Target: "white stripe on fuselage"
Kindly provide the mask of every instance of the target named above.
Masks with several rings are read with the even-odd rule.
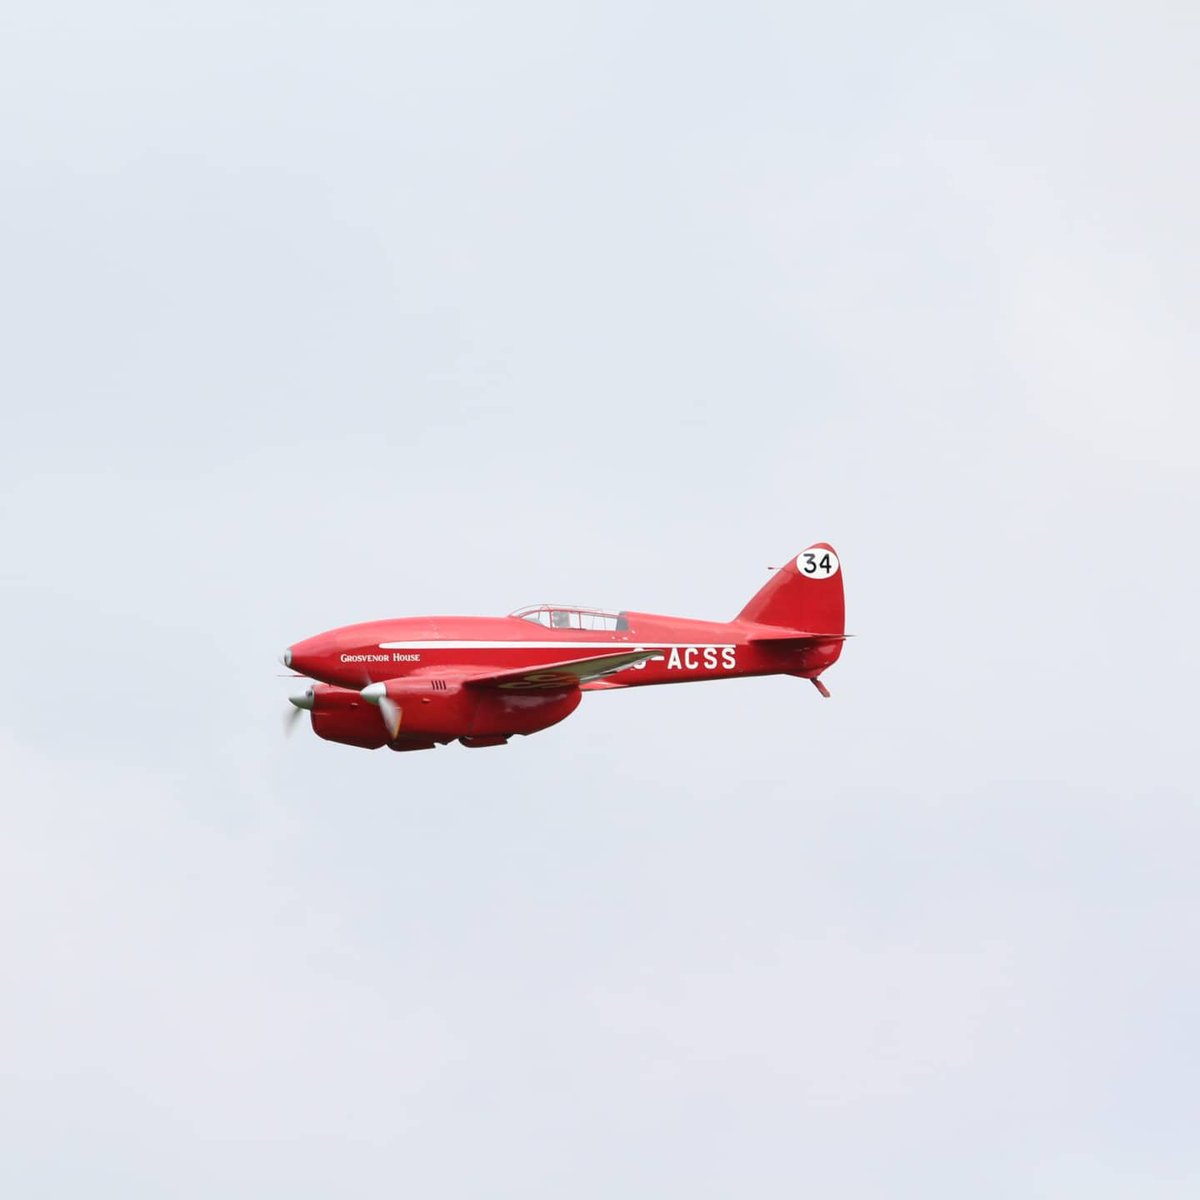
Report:
[[[414,651],[440,649],[464,650],[477,649],[603,649],[618,653],[627,649],[634,652],[640,649],[716,649],[735,648],[736,643],[707,643],[689,642],[663,643],[653,642],[577,641],[555,640],[533,641],[483,640],[431,640],[421,641],[380,643],[379,648],[383,650]]]

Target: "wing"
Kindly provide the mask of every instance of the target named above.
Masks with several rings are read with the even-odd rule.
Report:
[[[644,662],[662,653],[660,649],[642,649],[541,665],[500,672],[494,672],[467,677],[463,682],[466,686],[477,687],[534,690],[581,686]]]

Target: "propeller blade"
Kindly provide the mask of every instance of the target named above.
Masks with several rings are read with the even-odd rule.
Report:
[[[386,684],[382,682],[371,684],[361,690],[361,694],[367,702],[377,706],[380,712],[391,740],[395,740],[398,734],[402,717],[402,711],[399,705],[386,695]]]
[[[377,702],[391,740],[395,740],[398,734],[402,717],[401,707],[385,695],[380,697]]]
[[[284,716],[284,728],[285,736],[290,736],[303,711],[309,711],[313,709],[315,694],[312,685],[303,692],[290,695],[288,699],[293,708]]]

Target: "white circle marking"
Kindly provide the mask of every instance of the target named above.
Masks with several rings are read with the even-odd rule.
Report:
[[[795,563],[798,573],[805,578],[821,580],[830,578],[838,572],[840,565],[837,555],[833,551],[820,546],[814,546],[807,549],[797,556]]]

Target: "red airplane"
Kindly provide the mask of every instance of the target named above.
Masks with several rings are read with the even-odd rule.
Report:
[[[282,654],[283,665],[318,682],[288,699],[297,711],[309,710],[314,732],[324,739],[370,749],[386,746],[397,751],[425,749],[456,740],[468,748],[501,745],[514,735],[528,735],[558,723],[574,711],[586,691],[774,674],[808,678],[828,698],[821,674],[839,658],[845,637],[843,584],[838,556],[828,543],[817,543],[777,570],[731,623],[547,604],[522,608],[505,617],[417,617],[369,622],[341,627],[294,644]]]

